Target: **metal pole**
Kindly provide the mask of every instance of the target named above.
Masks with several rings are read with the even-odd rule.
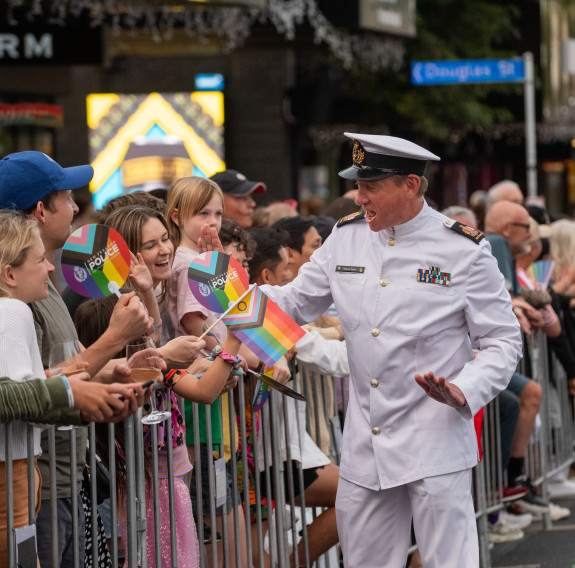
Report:
[[[51,515],[51,543],[52,565],[59,566],[58,525],[57,493],[56,476],[56,428],[51,426],[48,430],[48,436],[49,476],[50,499],[49,503]]]
[[[529,52],[525,52],[523,56],[525,72],[524,87],[525,115],[526,164],[527,196],[532,197],[537,196],[538,191],[537,184],[537,168],[535,114],[535,93],[534,82],[533,55]]]
[[[77,468],[77,455],[76,448],[77,446],[76,431],[73,427],[68,430],[70,453],[71,457],[70,466],[70,476],[71,494],[72,508],[71,506],[72,518],[73,560],[73,568],[80,568],[79,532],[79,518],[78,501],[79,495],[78,491]]]
[[[7,423],[5,429],[5,457],[6,493],[5,497],[6,501],[6,527],[7,549],[7,557],[9,561],[9,565],[15,565],[16,553],[16,546],[14,534],[14,505],[13,482],[13,470],[12,447],[11,443],[12,437],[12,423]]]
[[[152,487],[150,492],[154,514],[154,521],[153,526],[146,529],[155,531],[153,537],[155,549],[155,561],[157,566],[162,566],[162,551],[160,530],[161,524],[161,515],[159,497],[160,492],[159,485],[158,447],[158,424],[150,424],[152,443],[151,441],[152,450],[152,470],[153,474],[152,481]]]
[[[244,502],[245,506],[244,511],[245,518],[247,558],[251,560],[253,556],[252,549],[253,544],[252,541],[250,503],[249,469],[248,464],[247,450],[248,440],[246,428],[246,410],[244,384],[244,380],[238,381],[238,392],[240,416],[240,430],[241,450]],[[252,412],[251,416],[253,429],[257,431],[256,424],[256,417]],[[255,459],[255,473],[254,477],[259,476],[258,462]],[[254,392],[250,387],[247,392]],[[254,436],[254,442],[257,446],[257,442]]]
[[[134,417],[133,424],[133,439],[134,461],[135,495],[136,521],[138,561],[139,560],[138,568],[147,568],[148,564],[147,549],[147,531],[152,529],[147,526],[146,490],[145,485],[145,461],[143,439],[142,407]]]
[[[126,504],[127,526],[127,535],[122,535],[128,556],[128,568],[138,568],[141,564],[139,556],[140,552],[138,549],[137,505],[138,499],[136,483],[136,467],[134,422],[141,419],[141,410],[139,409],[136,415],[128,417],[124,422],[125,436],[126,487]]]
[[[89,458],[88,463],[90,475],[90,492],[92,529],[91,533],[92,541],[92,547],[93,565],[99,566],[98,557],[99,552],[98,547],[98,525],[97,492],[97,475],[96,452],[96,438],[95,423],[91,422],[88,427],[89,447]]]
[[[115,425],[112,423],[108,423],[108,447],[109,461],[110,483],[110,501],[111,523],[111,544],[112,566],[118,566],[118,530],[117,513],[118,509],[117,498],[116,471],[116,462]]]
[[[170,517],[170,531],[171,553],[172,568],[177,568],[178,562],[177,536],[175,512],[174,481],[173,439],[173,433],[171,417],[168,418],[164,427],[167,432],[167,442],[168,484],[168,494]],[[167,404],[170,411],[172,411],[171,395],[171,391],[167,391]],[[157,456],[157,439],[154,451]],[[160,517],[155,517],[160,521]]]

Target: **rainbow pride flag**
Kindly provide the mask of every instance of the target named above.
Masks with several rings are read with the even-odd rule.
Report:
[[[121,235],[108,226],[100,224],[88,224],[74,231],[67,240],[62,250],[61,264],[62,272],[67,283],[75,292],[90,298],[100,298],[108,296],[113,293],[109,286],[112,281],[120,288],[129,276],[130,268],[130,252],[127,245]]]
[[[222,313],[248,289],[249,281],[247,274],[239,262],[228,254],[211,251],[198,256],[192,260],[188,269],[188,282],[191,291],[200,304],[209,310],[218,313]]]
[[[236,337],[258,356],[268,367],[273,366],[306,332],[257,287],[257,286],[223,318],[224,323],[229,327]]]
[[[532,263],[527,269],[527,273],[531,280],[537,284],[538,289],[543,290],[547,290],[555,266],[555,262],[551,260],[540,260]]]

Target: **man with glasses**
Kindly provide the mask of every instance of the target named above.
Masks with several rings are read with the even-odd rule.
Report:
[[[525,332],[529,332],[532,327],[539,328],[542,324],[542,320],[537,311],[519,299],[520,292],[515,269],[514,259],[519,255],[529,250],[530,229],[529,214],[523,206],[514,202],[503,200],[493,204],[487,212],[485,220],[485,228],[486,236],[492,247],[492,251],[498,262],[500,270],[506,281],[506,287],[512,296],[518,300],[514,302],[514,310]]]
[[[512,298],[513,310],[524,332],[528,333],[533,329],[542,329],[543,319],[540,313],[521,298],[514,260],[518,255],[529,251],[529,240],[531,236],[528,211],[521,205],[511,201],[502,200],[496,202],[488,209],[485,220],[486,236],[491,244],[493,254],[505,279],[506,286]],[[516,396],[520,404],[519,416],[511,448],[502,446],[502,466],[507,470],[509,486],[524,487],[526,494],[518,502],[526,511],[537,514],[548,512],[550,505],[535,492],[523,474],[525,457],[535,422],[542,400],[542,389],[536,382],[515,371],[507,388],[508,392]]]

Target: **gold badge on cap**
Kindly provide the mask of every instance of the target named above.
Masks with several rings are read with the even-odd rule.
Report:
[[[353,152],[353,163],[356,165],[360,165],[363,161],[365,157],[365,153],[362,146],[358,141],[354,141]]]

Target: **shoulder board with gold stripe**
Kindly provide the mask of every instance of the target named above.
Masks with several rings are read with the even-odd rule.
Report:
[[[449,228],[457,233],[462,235],[472,240],[477,244],[486,237],[482,232],[477,229],[468,226],[461,223],[457,221],[452,221],[454,222],[448,224],[446,221],[446,226],[449,226]]]
[[[365,217],[365,213],[363,210],[356,212],[339,219],[336,225],[338,227],[340,227],[346,224],[366,218]]]

